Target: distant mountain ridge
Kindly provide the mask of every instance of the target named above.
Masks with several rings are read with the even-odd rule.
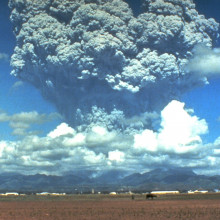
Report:
[[[112,191],[110,190],[121,191],[131,190],[138,191],[165,190],[178,190],[182,191],[200,189],[205,189],[212,190],[220,188],[220,175],[212,176],[197,175],[192,170],[179,168],[173,168],[169,169],[159,168],[142,174],[136,173],[127,176],[125,171],[116,170],[105,172],[101,175],[89,175],[85,172],[81,174],[79,172],[74,175],[70,174],[66,174],[63,176],[57,176],[40,174],[32,175],[25,175],[14,173],[4,173],[0,174],[0,191],[3,192],[7,191],[28,192],[39,192],[43,191],[52,192],[60,192],[79,193],[90,192],[92,188],[101,191]]]

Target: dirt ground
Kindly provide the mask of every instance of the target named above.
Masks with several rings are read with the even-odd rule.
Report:
[[[220,195],[208,194],[210,195],[189,195],[167,196],[162,196],[152,200],[146,200],[144,195],[135,195],[135,199],[133,201],[130,195],[117,196],[101,195],[78,195],[56,196],[34,196],[0,197],[0,220],[69,220],[149,220],[164,220],[168,219],[170,220],[174,219],[181,220],[213,220],[220,219]]]

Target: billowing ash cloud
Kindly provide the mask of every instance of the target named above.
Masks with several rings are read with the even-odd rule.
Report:
[[[153,123],[155,118],[155,111],[158,112],[162,109],[173,99],[178,99],[179,94],[196,85],[207,83],[207,74],[195,74],[186,69],[186,65],[193,56],[193,48],[197,45],[202,45],[207,48],[212,49],[212,44],[216,39],[219,26],[214,19],[206,19],[203,15],[199,15],[192,0],[144,0],[142,5],[143,11],[139,16],[135,17],[129,5],[122,0],[30,0],[9,0],[9,5],[12,11],[11,18],[16,36],[17,42],[11,61],[13,69],[12,74],[33,84],[42,91],[45,97],[54,102],[69,124],[80,131],[91,130],[95,125],[104,127],[109,131],[116,130],[128,134],[148,128],[155,130],[157,126]]]

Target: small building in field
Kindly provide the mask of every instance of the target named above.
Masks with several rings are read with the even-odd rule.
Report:
[[[41,195],[46,196],[51,194],[48,192],[44,192],[40,193],[37,193],[35,194],[40,196]]]
[[[207,193],[209,192],[206,190],[196,190],[194,191],[190,190],[189,189],[188,194],[198,194],[202,193],[200,194]]]
[[[194,193],[208,193],[208,191],[206,190],[195,190]]]
[[[16,192],[6,192],[5,195],[8,196],[18,196],[20,194]]]
[[[67,194],[65,193],[49,193],[49,195],[56,196],[63,196]]]
[[[151,194],[178,194],[181,192],[177,191],[152,191]]]
[[[41,196],[50,196],[48,195],[55,196],[63,196],[67,194],[65,193],[51,193],[47,192],[44,192],[40,193],[36,193],[36,195]]]
[[[110,192],[109,195],[117,195],[117,193],[115,192]]]

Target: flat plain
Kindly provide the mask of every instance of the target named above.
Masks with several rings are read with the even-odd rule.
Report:
[[[145,195],[136,194],[133,201],[130,195],[126,195],[122,194],[113,196],[109,195],[76,195],[54,196],[38,196],[34,195],[18,196],[0,196],[0,220],[70,220],[149,220],[164,220],[168,219],[189,220],[213,220],[220,219],[220,194],[217,193],[209,194],[198,194],[190,195],[186,194],[172,195],[162,195],[152,200],[146,200]]]

